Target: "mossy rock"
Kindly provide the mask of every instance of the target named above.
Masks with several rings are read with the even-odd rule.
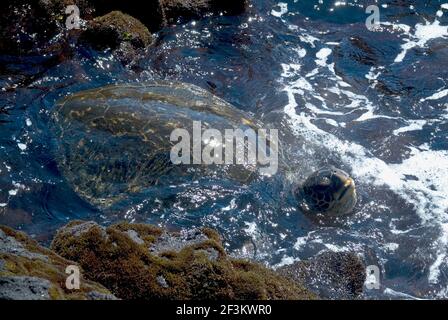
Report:
[[[210,299],[214,300],[247,299],[313,299],[317,297],[300,285],[277,274],[273,271],[255,263],[230,258],[224,250],[218,235],[210,229],[198,229],[178,233],[168,232],[156,227],[148,225],[122,223],[105,228],[91,222],[73,221],[58,231],[50,248],[65,258],[76,261],[83,267],[86,277],[102,284],[120,298],[127,299],[144,299],[148,300],[161,299],[177,300],[192,299],[199,300]]]
[[[165,25],[162,8],[161,4],[164,0],[149,0],[144,1],[138,0],[88,0],[96,10],[96,14],[99,16],[107,14],[112,11],[119,11],[132,16],[138,19],[152,32],[158,31]]]
[[[23,233],[15,231],[7,227],[0,226],[0,299],[17,299],[22,300],[39,299],[73,299],[77,300],[96,299],[117,299],[106,288],[99,284],[83,278],[81,268],[80,289],[69,290],[65,287],[66,280],[69,275],[65,273],[66,268],[71,265],[76,265],[76,263],[63,258],[48,249],[42,247],[36,242]]]
[[[87,29],[81,37],[81,41],[85,41],[95,48],[100,49],[110,48],[115,49],[119,47],[123,42],[127,42],[131,44],[132,48],[139,49],[144,48],[150,45],[152,41],[152,37],[146,26],[135,18],[119,11],[113,11],[103,16],[97,17],[88,23]]]

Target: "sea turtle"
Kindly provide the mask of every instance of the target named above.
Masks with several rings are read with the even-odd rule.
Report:
[[[80,92],[69,96],[58,102],[52,114],[54,125],[56,148],[55,156],[59,169],[78,195],[95,206],[105,208],[155,185],[174,185],[201,179],[218,178],[234,184],[247,185],[260,176],[259,166],[252,163],[230,164],[173,164],[171,152],[176,142],[170,139],[174,129],[182,128],[192,133],[193,121],[200,121],[204,129],[211,128],[223,133],[228,129],[241,129],[243,133],[250,129],[257,133],[257,139],[262,134],[261,125],[247,114],[239,110],[220,98],[197,86],[178,82],[157,81],[149,83],[117,84]],[[353,181],[345,172],[332,168],[315,172],[296,192],[304,211],[311,212],[342,214],[352,210],[356,201],[356,194]],[[280,147],[265,134],[267,141],[266,153],[278,151]],[[207,140],[203,136],[202,145],[218,142],[218,140]],[[245,151],[249,148],[246,140]]]

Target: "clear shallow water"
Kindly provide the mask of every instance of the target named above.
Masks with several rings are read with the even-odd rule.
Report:
[[[323,250],[351,250],[363,255],[367,263],[379,265],[383,271],[382,290],[365,290],[365,297],[422,298],[448,298],[448,88],[446,82],[448,78],[448,4],[443,1],[380,1],[382,31],[372,33],[366,29],[364,8],[369,1],[323,1],[256,1],[248,13],[238,17],[218,17],[165,29],[159,33],[157,43],[136,66],[137,73],[125,69],[106,52],[101,54],[83,50],[72,59],[55,64],[51,57],[36,57],[18,61],[1,56],[0,135],[0,222],[26,231],[45,243],[56,229],[71,219],[93,219],[105,224],[123,219],[179,227],[206,225],[217,228],[221,232],[230,251],[238,253],[244,244],[254,244],[257,259],[273,266],[308,258]],[[209,90],[265,122],[267,126],[293,131],[281,140],[290,156],[291,169],[286,173],[243,189],[216,181],[149,190],[139,202],[101,213],[76,196],[59,172],[52,153],[55,139],[49,130],[49,115],[56,100],[72,92],[117,82],[143,81],[152,79],[173,79],[193,83]],[[333,164],[351,173],[357,182],[360,199],[354,214],[327,225],[315,224],[298,211],[290,190],[310,172],[325,164]]]

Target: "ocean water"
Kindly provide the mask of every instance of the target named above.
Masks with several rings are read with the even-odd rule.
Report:
[[[233,255],[246,256],[275,267],[306,259],[326,250],[356,252],[369,264],[381,268],[381,289],[364,291],[364,297],[402,299],[448,298],[448,84],[448,3],[444,1],[311,1],[254,1],[248,12],[238,17],[214,17],[166,28],[157,34],[157,42],[131,70],[122,66],[110,52],[95,52],[82,48],[71,58],[44,56],[20,58],[1,56],[0,87],[0,223],[26,231],[44,244],[49,242],[55,230],[72,219],[94,220],[107,224],[123,219],[177,228],[207,225],[221,231],[227,248]],[[140,82],[152,79],[169,79],[194,83],[218,95],[271,127],[289,132],[280,138],[291,167],[274,177],[242,188],[215,180],[200,181],[148,190],[136,201],[103,212],[78,197],[59,172],[54,155],[55,137],[49,129],[51,110],[57,100],[71,93],[112,83]],[[306,175],[324,165],[336,165],[354,176],[360,198],[354,213],[329,223],[315,223],[300,212],[291,191]],[[380,26],[373,32],[366,28],[366,6],[377,3],[380,14]]]

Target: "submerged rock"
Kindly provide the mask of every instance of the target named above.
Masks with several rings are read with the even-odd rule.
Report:
[[[0,226],[0,299],[27,300],[72,299],[101,299],[117,299],[110,292],[101,285],[83,278],[81,271],[80,286],[79,290],[70,290],[65,287],[66,280],[69,275],[65,273],[66,267],[77,263],[65,259],[61,257],[49,250],[40,246],[34,241],[24,234],[13,230],[6,227]]]
[[[289,280],[258,264],[231,258],[226,253],[216,232],[208,229],[201,229],[178,233],[164,231],[156,227],[147,225],[122,223],[106,228],[90,223],[75,221],[60,229],[54,239],[51,248],[63,257],[76,261],[83,267],[86,278],[100,282],[120,298],[129,299],[255,299],[312,299],[317,297],[299,284]],[[82,234],[73,231],[81,226],[88,226]]]
[[[307,261],[300,261],[290,265],[282,267],[277,270],[280,274],[304,285],[324,299],[354,299],[361,296],[366,275],[366,269],[362,261],[356,254],[345,252],[325,252]]]

